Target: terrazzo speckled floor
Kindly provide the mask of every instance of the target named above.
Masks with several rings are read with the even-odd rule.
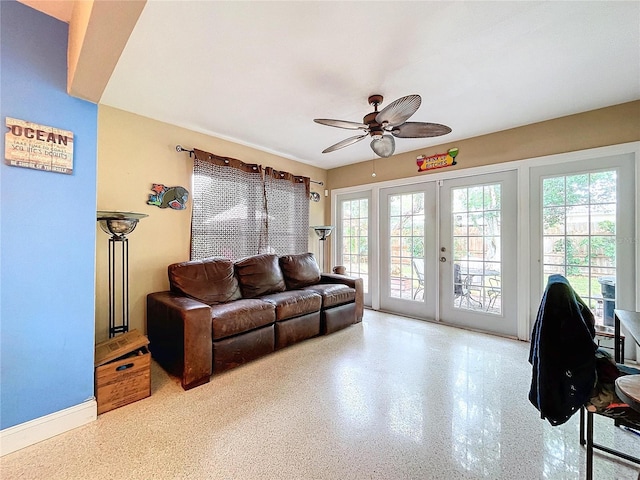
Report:
[[[359,479],[375,480],[426,479],[584,479],[585,451],[578,442],[578,415],[560,427],[551,427],[526,400],[532,371],[527,361],[529,344],[366,310],[363,323],[325,337],[310,340],[214,378],[205,385],[186,392],[155,363],[152,368],[152,397],[101,415],[97,421],[1,458],[0,475],[1,479],[236,479],[240,480]],[[595,425],[596,440],[635,455],[640,454],[640,438],[611,425],[610,421],[597,417]],[[639,470],[632,464],[596,452],[594,460],[594,479],[637,480]]]

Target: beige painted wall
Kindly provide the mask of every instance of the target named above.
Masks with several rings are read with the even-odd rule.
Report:
[[[186,210],[161,209],[146,204],[152,183],[160,183],[170,186],[185,186],[191,193],[192,160],[187,153],[177,153],[174,147],[178,144],[188,148],[196,147],[223,156],[230,156],[249,163],[256,163],[326,182],[327,171],[254,149],[105,106],[98,105],[98,147],[97,200],[98,210],[130,211],[148,214],[148,218],[142,219],[129,237],[130,327],[145,331],[146,294],[168,289],[167,266],[172,263],[189,260],[191,201]],[[96,341],[105,340],[108,334],[108,237],[97,225],[96,262]],[[322,224],[328,199],[322,195],[323,187],[313,184],[311,189],[321,193],[321,202],[310,202],[310,225]],[[317,254],[317,236],[309,231],[309,250]]]
[[[371,161],[346,166],[327,171],[237,144],[101,105],[98,111],[98,167],[97,204],[99,210],[132,211],[149,214],[129,237],[130,269],[130,326],[145,331],[146,294],[168,289],[166,267],[171,263],[187,260],[189,256],[191,202],[183,212],[146,205],[152,182],[170,186],[181,185],[191,191],[192,161],[188,154],[175,152],[175,146],[196,147],[219,155],[234,157],[250,163],[259,163],[325,182],[325,187],[313,184],[311,189],[321,193],[320,203],[310,202],[310,225],[330,223],[330,198],[322,194],[324,188],[332,189],[373,183]],[[505,162],[640,140],[640,101],[624,104],[433,147],[375,160],[377,182],[430,174],[417,172],[416,155],[441,153],[452,147],[459,147],[458,165],[449,168],[453,170]],[[97,226],[96,267],[96,342],[107,338],[108,310],[107,236]],[[309,231],[309,250],[318,255],[318,243],[314,233]]]
[[[428,175],[435,172],[443,172],[439,169],[417,173],[416,157],[423,154],[427,156],[446,152],[449,148],[459,147],[456,166],[447,167],[447,171],[461,170],[467,168],[507,162],[636,141],[640,140],[640,100],[614,106],[485,135],[392,156],[386,159],[380,158],[329,170],[325,187],[330,190],[347,187]],[[325,223],[331,222],[331,203],[330,198],[325,210]],[[327,244],[327,258],[331,256],[331,244]],[[372,177],[375,162],[376,178]]]
[[[423,154],[427,156],[445,152],[450,148],[458,147],[457,166],[447,167],[447,171],[500,163],[630,142],[640,140],[640,100],[615,106],[560,118],[481,136],[396,155],[386,159],[379,158],[375,160],[376,178],[372,178],[372,161],[364,162],[329,170],[326,188],[333,189],[417,176],[424,176],[443,170],[435,170],[417,173],[416,157]],[[326,212],[328,222],[330,218],[330,207]]]

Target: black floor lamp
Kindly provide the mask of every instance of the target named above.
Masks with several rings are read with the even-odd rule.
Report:
[[[314,231],[319,238],[319,255],[321,258],[320,263],[320,267],[321,271],[324,271],[325,241],[326,242],[328,236],[330,235],[334,228],[334,226],[313,226]]]
[[[109,240],[109,338],[113,338],[116,334],[128,332],[129,326],[129,295],[128,272],[128,240],[126,236],[134,230],[139,220],[149,215],[129,212],[97,211],[97,219],[102,230],[111,236]],[[118,263],[120,263],[120,287],[121,309],[120,322],[117,322],[117,283]],[[118,255],[118,244],[120,247]]]

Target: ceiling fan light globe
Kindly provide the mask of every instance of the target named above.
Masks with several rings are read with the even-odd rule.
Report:
[[[394,154],[395,148],[395,142],[393,137],[389,135],[385,135],[381,138],[372,140],[370,145],[373,151],[379,156],[385,158],[389,157]]]

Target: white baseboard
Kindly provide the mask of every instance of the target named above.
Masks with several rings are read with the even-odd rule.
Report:
[[[97,403],[95,399],[92,399],[83,403],[21,424],[1,430],[0,433],[0,457],[65,432],[96,420],[97,418]]]

